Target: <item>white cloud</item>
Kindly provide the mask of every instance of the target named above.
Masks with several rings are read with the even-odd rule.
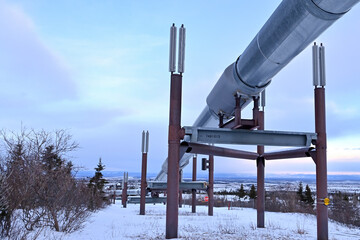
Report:
[[[45,101],[76,97],[76,87],[74,83],[69,69],[61,58],[54,53],[38,36],[34,22],[24,12],[19,6],[0,1],[0,27],[1,31],[0,38],[0,76],[2,83],[0,94],[9,98],[8,102],[15,98],[37,103]]]

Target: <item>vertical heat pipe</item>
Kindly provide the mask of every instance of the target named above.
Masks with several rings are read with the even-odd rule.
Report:
[[[183,24],[179,30],[179,52],[178,59],[178,72],[181,73],[179,74],[184,73],[184,69],[185,53],[185,46],[186,28],[185,30],[184,26]]]
[[[173,24],[170,29],[170,41],[169,58],[169,72],[173,73],[174,72],[176,71],[176,34],[177,30],[175,26],[175,24]]]

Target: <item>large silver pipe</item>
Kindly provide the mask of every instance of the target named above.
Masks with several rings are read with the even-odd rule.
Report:
[[[213,118],[217,118],[220,111],[226,118],[230,118],[234,116],[234,94],[241,94],[241,108],[246,107],[252,100],[252,96],[257,96],[269,85],[273,77],[322,33],[338,19],[353,7],[360,0],[283,0],[249,45],[236,61],[228,66],[206,99],[207,105],[196,120],[194,125],[199,127],[204,126]],[[185,167],[188,163],[191,155],[185,154],[180,161],[180,166]],[[165,161],[157,179],[166,175],[167,171],[167,161]]]
[[[241,106],[243,108],[252,101],[251,97],[259,94],[270,82],[273,77],[307,46],[338,19],[346,13],[353,6],[360,0],[283,0],[240,57],[226,69],[210,93],[207,98],[207,105],[215,118],[220,111],[228,118],[234,115],[234,96],[238,91],[242,96]]]

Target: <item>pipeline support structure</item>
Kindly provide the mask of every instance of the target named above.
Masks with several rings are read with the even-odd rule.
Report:
[[[258,216],[257,227],[264,227],[264,184],[265,160],[271,160],[298,157],[311,157],[316,165],[317,205],[317,227],[318,239],[328,239],[327,207],[321,202],[327,200],[326,134],[325,111],[325,75],[324,64],[324,48],[320,45],[319,52],[313,53],[315,61],[314,66],[321,66],[314,68],[315,104],[315,133],[301,133],[264,131],[264,111],[259,111],[259,95],[262,103],[265,99],[265,90],[277,73],[281,70],[329,27],[351,9],[360,0],[344,0],[340,1],[324,0],[283,0],[244,51],[235,61],[227,67],[207,97],[205,107],[191,127],[180,128],[181,116],[181,83],[184,66],[185,28],[181,27],[179,42],[179,61],[178,70],[179,74],[175,74],[176,25],[171,26],[170,43],[170,59],[169,69],[171,73],[169,135],[169,145],[168,158],[164,163],[161,170],[155,180],[162,181],[167,178],[168,197],[167,201],[166,238],[177,238],[178,217],[179,171],[187,165],[192,154],[216,155],[217,152],[223,156],[245,156],[245,159],[253,159],[254,153],[210,146],[203,144],[245,144],[258,146],[256,155],[258,196],[257,206]],[[266,145],[273,146],[293,146],[302,148],[271,153],[263,152]],[[240,112],[253,101],[254,103],[253,115],[252,119],[243,119]],[[218,129],[208,127],[214,119],[218,121]],[[184,138],[187,142],[179,143]]]

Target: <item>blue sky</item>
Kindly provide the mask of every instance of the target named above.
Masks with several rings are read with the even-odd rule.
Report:
[[[187,29],[182,121],[182,125],[191,125],[205,105],[205,99],[225,68],[240,55],[281,1],[227,1],[221,4],[217,1],[54,1],[36,0],[10,1],[0,0],[0,88],[1,128],[19,130],[22,124],[30,128],[52,130],[66,128],[82,146],[74,155],[73,163],[91,170],[97,164],[98,158],[102,158],[108,170],[140,171],[141,163],[140,143],[142,130],[150,130],[149,172],[158,172],[167,154],[167,139],[169,87],[168,58],[170,24],[184,25]],[[360,7],[356,6],[316,40],[326,45],[327,97],[328,169],[332,173],[344,172],[360,174],[360,115],[359,98],[360,92],[359,43]],[[267,90],[267,100],[265,128],[273,130],[314,131],[313,95],[311,61],[311,48],[308,47],[275,77]],[[265,172],[272,173],[315,172],[315,167],[310,159],[293,159],[285,161],[267,162]],[[218,158],[214,170],[218,172],[256,173],[255,163],[250,161]],[[249,114],[250,107],[244,114]]]

